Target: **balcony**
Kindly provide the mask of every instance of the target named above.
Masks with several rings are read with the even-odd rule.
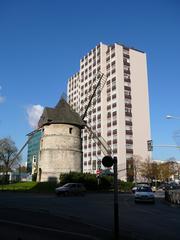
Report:
[[[129,74],[130,74],[130,70],[128,70],[124,69],[124,73]]]
[[[129,48],[125,46],[123,46],[123,50],[128,51],[129,51]]]
[[[127,86],[124,86],[124,90],[126,90],[131,91],[131,87]]]
[[[133,154],[133,149],[126,149],[126,153],[128,153]]]
[[[133,131],[131,130],[126,130],[126,135],[133,135]]]
[[[131,99],[131,95],[129,95],[125,94],[125,99]]]
[[[126,161],[131,163],[133,160],[133,158],[131,156],[130,158],[126,158]]]
[[[133,140],[131,139],[126,139],[126,144],[133,144]]]
[[[125,107],[130,108],[132,108],[132,104],[130,103],[125,103]]]
[[[129,66],[130,66],[130,63],[125,60],[123,61],[124,65]]]
[[[130,56],[129,55],[124,53],[123,56],[124,58],[128,58],[129,60]]]
[[[124,78],[124,81],[130,83],[131,82],[130,78]]]
[[[125,112],[125,116],[132,117],[132,113],[130,112]]]
[[[127,121],[124,123],[128,126],[132,126],[132,122],[131,121]]]

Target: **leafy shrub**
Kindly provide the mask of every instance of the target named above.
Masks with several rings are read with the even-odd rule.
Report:
[[[119,190],[122,192],[127,192],[131,191],[131,190],[134,185],[132,182],[119,181],[119,185],[118,183],[119,187]]]
[[[100,186],[98,186],[102,189],[109,189],[113,187],[113,177],[111,176],[104,176],[100,178]]]
[[[87,190],[109,189],[112,185],[113,179],[113,177],[109,176],[104,176],[100,177],[99,182],[99,186],[98,184],[98,180],[96,174],[85,173],[71,172],[69,173],[64,173],[60,174],[60,184],[63,185],[66,183],[72,182],[83,183]]]

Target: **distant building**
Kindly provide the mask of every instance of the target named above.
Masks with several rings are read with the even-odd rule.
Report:
[[[39,158],[40,146],[40,142],[42,135],[42,131],[40,130],[36,131],[34,131],[28,134],[27,133],[28,138],[31,138],[29,142],[28,143],[27,163],[27,172],[31,174],[33,174],[35,170],[37,162],[38,162]]]
[[[108,45],[101,43],[86,54],[80,61],[80,70],[75,74],[69,78],[68,83],[67,94],[69,99],[69,103],[75,110],[81,114],[83,113],[89,100],[89,96],[92,94],[96,80],[96,76],[99,71],[103,73],[107,78],[107,82],[102,91],[95,98],[92,104],[92,108],[88,112],[86,121],[98,135],[103,137],[109,146],[111,146],[114,156],[117,156],[118,162],[118,177],[125,180],[128,179],[128,170],[133,168],[133,155],[141,156],[142,160],[152,156],[147,147],[147,141],[151,139],[150,130],[149,102],[146,54],[139,50],[125,46],[119,43]],[[103,155],[101,147],[96,144],[88,133],[87,129],[83,129],[83,171],[88,172],[95,173],[102,167],[101,162]]]

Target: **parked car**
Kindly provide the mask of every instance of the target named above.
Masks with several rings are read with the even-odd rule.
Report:
[[[151,186],[152,191],[155,192],[156,192],[157,189],[156,186]]]
[[[147,183],[138,183],[131,189],[133,194],[134,193],[135,193],[138,187],[144,186],[149,187],[149,184]]]
[[[56,194],[59,195],[67,196],[70,195],[84,195],[86,191],[86,190],[82,183],[68,183],[64,185],[55,189]]]
[[[135,201],[135,203],[140,202],[148,202],[155,203],[155,196],[153,192],[152,191],[151,187],[147,186],[142,186],[138,187],[135,193],[134,199]]]
[[[171,182],[162,183],[158,188],[158,190],[167,190],[180,189],[180,184],[179,184],[176,182],[171,181]]]

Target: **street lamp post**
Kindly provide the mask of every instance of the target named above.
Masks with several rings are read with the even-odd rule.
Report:
[[[166,119],[175,119],[180,120],[180,116],[178,116],[166,115]],[[175,147],[180,149],[180,146],[177,146]],[[179,175],[179,172],[178,173]],[[179,179],[179,176],[178,177]]]

